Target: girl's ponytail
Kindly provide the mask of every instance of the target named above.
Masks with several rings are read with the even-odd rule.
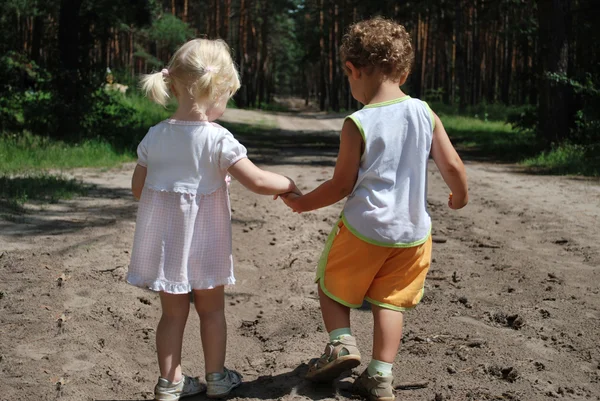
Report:
[[[167,83],[165,81],[168,76],[164,71],[144,75],[141,80],[142,89],[147,97],[151,100],[165,107],[169,96]]]

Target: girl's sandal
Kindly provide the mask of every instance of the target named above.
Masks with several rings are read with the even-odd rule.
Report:
[[[329,382],[335,379],[344,372],[351,370],[359,365],[361,361],[360,353],[357,347],[355,338],[351,336],[343,336],[341,339],[328,343],[323,354],[320,358],[311,360],[306,378],[307,379],[314,382]]]

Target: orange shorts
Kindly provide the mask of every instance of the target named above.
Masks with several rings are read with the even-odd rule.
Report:
[[[431,235],[423,244],[406,248],[385,247],[371,244],[360,239],[350,232],[341,221],[334,228],[328,239],[319,263],[316,281],[327,296],[344,305],[353,308],[360,308],[364,300],[384,308],[401,311],[413,308],[419,303],[423,296],[425,279],[430,266],[432,245]]]

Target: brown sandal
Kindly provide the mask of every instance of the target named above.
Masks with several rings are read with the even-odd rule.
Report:
[[[351,370],[359,365],[361,361],[360,353],[357,347],[355,338],[351,336],[343,336],[341,339],[328,343],[323,354],[320,358],[311,360],[308,372],[306,378],[311,381],[318,382],[329,382],[335,379],[344,372]]]

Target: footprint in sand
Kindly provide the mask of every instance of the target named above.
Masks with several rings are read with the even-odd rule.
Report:
[[[17,355],[21,357],[28,358],[35,360],[41,360],[45,357],[55,354],[57,351],[50,348],[42,347],[44,346],[39,346],[34,343],[28,343],[26,344],[21,344],[17,346],[15,350]]]
[[[92,306],[96,301],[88,297],[82,296],[75,294],[71,296],[70,296],[66,302],[64,303],[64,307],[67,309],[85,308],[88,307]]]
[[[88,370],[95,366],[95,363],[89,361],[89,356],[84,353],[75,354],[69,353],[65,353],[64,358],[68,361],[62,365],[62,369],[64,372],[71,373]]]

